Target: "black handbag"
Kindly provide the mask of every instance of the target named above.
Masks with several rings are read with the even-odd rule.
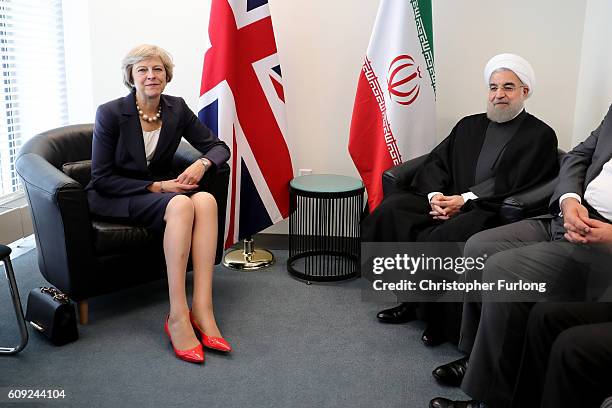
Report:
[[[40,287],[31,290],[29,294],[27,303],[26,320],[29,321],[32,327],[46,336],[54,345],[59,346],[78,340],[78,334],[75,309],[73,304],[67,296],[55,288],[49,287]]]

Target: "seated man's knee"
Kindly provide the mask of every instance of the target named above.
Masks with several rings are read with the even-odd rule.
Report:
[[[498,252],[513,248],[513,246],[507,243],[514,233],[513,229],[508,226],[495,227],[497,228],[486,229],[471,236],[466,243],[464,253],[468,256],[477,257],[490,256]]]
[[[464,256],[474,258],[481,257],[487,250],[488,244],[484,235],[482,231],[471,236],[466,242],[464,249]]]
[[[490,256],[488,256],[485,262],[485,267],[483,271],[483,282],[495,282],[500,279],[507,278],[512,275],[511,271],[516,259],[514,255],[510,251],[497,252]],[[485,252],[482,256],[486,256]]]

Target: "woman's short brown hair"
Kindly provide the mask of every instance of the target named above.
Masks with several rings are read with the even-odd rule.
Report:
[[[122,61],[123,83],[131,90],[134,86],[133,82],[132,69],[133,65],[146,59],[154,57],[159,57],[163,64],[166,72],[166,82],[170,82],[173,76],[173,68],[174,66],[171,55],[166,51],[160,47],[153,45],[143,44],[135,47],[124,57]]]

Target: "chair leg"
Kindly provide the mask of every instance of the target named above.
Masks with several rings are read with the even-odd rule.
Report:
[[[82,325],[87,325],[88,323],[88,301],[86,300],[82,300],[84,301],[80,301],[77,303],[78,307],[79,323]]]
[[[16,317],[20,333],[20,343],[15,347],[0,347],[0,354],[15,354],[24,349],[28,342],[28,334],[19,295],[18,289],[9,255],[11,250],[6,246],[2,246],[2,250],[6,253],[6,257],[0,259],[4,264],[5,272],[10,290]]]

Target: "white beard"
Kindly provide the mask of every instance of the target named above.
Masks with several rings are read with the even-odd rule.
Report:
[[[489,102],[487,106],[487,115],[488,119],[494,122],[499,123],[503,123],[511,120],[517,116],[521,111],[524,107],[523,103],[511,104],[504,106],[506,107],[499,108],[495,107],[492,102]]]

